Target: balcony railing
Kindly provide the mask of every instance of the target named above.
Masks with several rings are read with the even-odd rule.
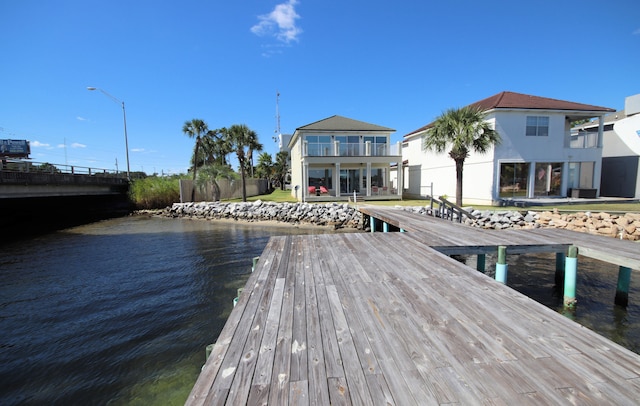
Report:
[[[570,132],[569,137],[569,148],[575,149],[579,149],[598,148],[598,132],[574,131],[576,130]]]
[[[338,141],[331,143],[310,143],[303,141],[303,156],[316,157],[323,157],[340,156],[344,157],[365,156],[386,156],[397,155],[397,151],[400,150],[398,146],[394,147],[387,144],[371,144],[370,142],[362,143],[341,143]]]

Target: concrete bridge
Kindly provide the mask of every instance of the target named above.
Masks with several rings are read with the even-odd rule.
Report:
[[[129,184],[126,174],[102,169],[62,165],[42,164],[28,161],[3,159],[0,168],[0,227],[5,231],[0,238],[0,242],[10,241],[20,237],[85,223],[128,213],[132,209],[128,198]]]

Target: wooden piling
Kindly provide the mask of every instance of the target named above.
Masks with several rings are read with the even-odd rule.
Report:
[[[484,254],[478,254],[477,256],[477,260],[476,269],[480,272],[485,273],[486,257],[486,255]]]
[[[574,308],[577,302],[576,297],[577,268],[578,248],[575,246],[570,246],[565,261],[564,284],[564,298],[563,303],[565,307]]]
[[[496,270],[495,279],[501,283],[506,284],[507,278],[507,271],[506,254],[507,246],[498,246],[498,260],[496,264]]]
[[[563,284],[564,277],[565,263],[565,258],[566,256],[564,252],[557,252],[556,255],[556,259],[555,280],[556,286],[559,286]]]
[[[627,307],[628,303],[628,298],[630,283],[631,272],[631,268],[620,266],[619,269],[617,284],[615,299],[615,304],[620,306]]]

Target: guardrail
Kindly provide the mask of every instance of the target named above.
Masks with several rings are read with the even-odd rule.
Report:
[[[103,176],[113,178],[122,178],[126,179],[126,172],[122,172],[108,169],[96,168],[73,165],[53,164],[46,162],[43,163],[19,159],[1,158],[0,171],[2,172],[35,173],[57,175],[63,175],[68,174],[75,175],[98,176]]]

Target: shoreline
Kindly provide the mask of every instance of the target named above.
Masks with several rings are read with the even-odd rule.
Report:
[[[238,222],[268,226],[293,227],[304,229],[346,230],[367,231],[369,227],[368,220],[361,212],[346,203],[330,203],[324,204],[263,202],[259,200],[254,202],[238,203],[217,202],[177,203],[163,209],[134,211],[134,215],[152,215],[169,218],[184,218],[226,222]],[[636,241],[640,241],[640,213],[612,214],[601,212],[581,212],[565,214],[556,211],[505,211],[471,210],[476,219],[464,217],[462,222],[472,227],[486,229],[506,229],[557,228]],[[398,207],[421,215],[430,215],[427,207],[417,206]]]
[[[292,227],[300,229],[335,231],[347,230],[364,231],[364,220],[361,213],[347,204],[333,203],[323,204],[293,203],[280,203],[256,201],[257,202],[235,203],[216,202],[176,203],[163,209],[149,209],[133,211],[132,215],[143,215],[170,218],[179,218],[214,221],[224,223],[239,222],[245,224],[253,224],[270,227]]]

